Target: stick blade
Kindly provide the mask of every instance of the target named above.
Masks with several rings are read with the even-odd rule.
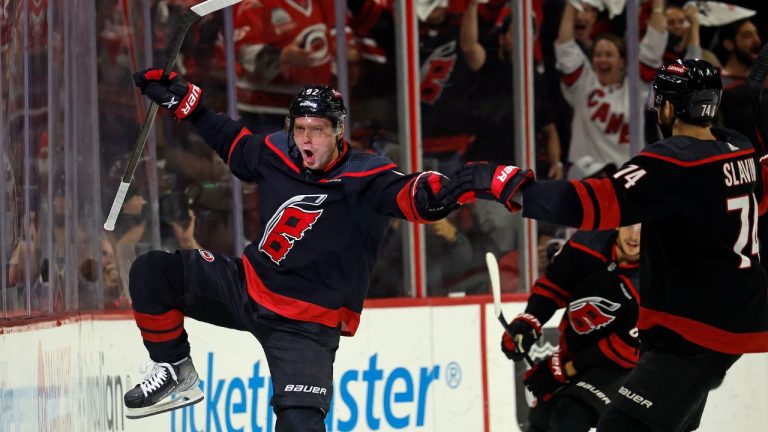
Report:
[[[491,289],[494,305],[494,312],[496,317],[500,317],[502,313],[501,307],[500,286],[500,275],[498,262],[493,253],[487,252],[485,256],[489,275],[491,283]]]
[[[191,10],[201,17],[217,11],[232,5],[239,3],[242,0],[207,0],[192,7],[191,6]]]

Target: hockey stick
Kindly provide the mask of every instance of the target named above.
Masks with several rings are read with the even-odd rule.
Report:
[[[497,260],[493,253],[487,252],[486,255],[486,263],[491,283],[491,288],[494,305],[494,312],[497,318],[507,333],[513,336],[508,323],[503,314],[501,301],[500,286],[500,273]],[[519,336],[515,341],[518,350],[523,354],[525,359],[529,366],[533,367],[534,363],[528,353],[523,350],[521,344],[521,339]]]
[[[115,223],[121,209],[140,158],[143,152],[145,144],[158,110],[158,105],[153,102],[150,105],[139,135],[130,156],[128,163],[106,221],[103,228],[109,231],[114,231]],[[206,0],[194,6],[182,17],[179,27],[168,48],[168,59],[163,71],[162,79],[167,79],[171,72],[186,35],[191,26],[204,16],[240,2],[242,0]]]

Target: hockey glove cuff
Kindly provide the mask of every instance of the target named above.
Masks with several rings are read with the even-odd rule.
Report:
[[[162,78],[162,69],[147,69],[133,75],[136,86],[140,88],[142,93],[161,107],[170,110],[177,120],[191,119],[202,111],[201,107],[202,89],[194,84],[187,82],[173,71],[167,79]]]
[[[510,323],[509,330],[503,334],[501,347],[502,351],[510,360],[517,361],[523,360],[533,344],[541,337],[541,325],[538,319],[534,316],[528,313],[524,313],[519,315]]]
[[[531,392],[537,397],[547,401],[568,382],[565,372],[565,361],[561,356],[560,351],[556,351],[550,357],[536,365],[525,373],[524,378],[524,383]]]
[[[481,198],[495,199],[513,212],[519,211],[522,207],[516,200],[516,194],[523,189],[526,185],[535,180],[535,174],[530,170],[524,170],[512,165],[504,166],[489,162],[472,162],[465,165],[452,175],[450,181],[443,192],[438,196],[450,206],[471,202],[476,195]]]
[[[421,173],[407,184],[399,193],[397,199],[400,209],[407,220],[414,222],[423,222],[436,221],[445,218],[455,207],[446,206],[443,200],[436,198],[448,181],[447,177],[437,172],[431,171],[426,171]]]

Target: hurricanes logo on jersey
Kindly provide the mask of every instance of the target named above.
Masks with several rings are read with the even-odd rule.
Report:
[[[568,317],[572,327],[578,334],[586,334],[606,326],[616,319],[613,313],[620,308],[620,304],[610,301],[601,297],[585,297],[569,304],[568,309]]]
[[[269,256],[272,261],[278,264],[285,258],[296,242],[302,239],[307,231],[311,228],[323,213],[322,209],[312,210],[312,207],[318,207],[328,196],[323,194],[321,195],[299,195],[291,198],[282,204],[268,222],[259,245],[259,250]]]

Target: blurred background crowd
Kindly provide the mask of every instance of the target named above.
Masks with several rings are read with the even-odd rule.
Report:
[[[203,248],[235,255],[259,234],[258,187],[233,180],[227,167],[188,125],[159,115],[114,232],[101,228],[146,113],[147,101],[133,88],[132,72],[166,63],[165,50],[183,12],[199,0],[0,0],[0,319],[89,310],[130,308],[126,277],[133,258],[151,249]],[[659,65],[680,58],[701,57],[722,69],[725,92],[717,124],[739,130],[756,140],[746,80],[766,33],[768,6],[763,2],[735,2],[744,9],[703,2],[637,0],[639,13],[629,18],[623,1],[587,0],[531,0],[532,72],[535,169],[538,178],[573,179],[610,175],[630,157],[630,104],[644,105],[648,82]],[[245,0],[232,8],[206,17],[189,32],[176,65],[179,73],[205,90],[205,105],[235,117],[256,134],[282,129],[289,101],[306,82],[341,86],[349,110],[348,139],[357,150],[385,154],[399,164],[412,143],[403,143],[398,108],[398,62],[404,61],[395,41],[405,16],[392,0]],[[513,64],[522,58],[513,48],[516,21],[510,2],[495,0],[415,0],[418,30],[421,148],[422,167],[447,173],[469,160],[518,163],[513,120],[515,104]],[[494,202],[476,202],[425,228],[426,296],[488,294],[484,255],[489,250],[500,258],[504,292],[524,292],[527,286],[518,279],[522,220]],[[404,246],[401,221],[392,219],[373,275],[369,298],[415,296],[404,278],[405,259],[414,252]],[[541,274],[571,231],[539,222],[536,234],[539,255],[532,258]],[[640,147],[661,137],[652,118],[643,121]],[[625,38],[633,19],[639,28],[637,52],[630,56]],[[639,68],[639,79],[630,80],[629,67]],[[632,86],[640,87],[634,99],[629,95]]]

